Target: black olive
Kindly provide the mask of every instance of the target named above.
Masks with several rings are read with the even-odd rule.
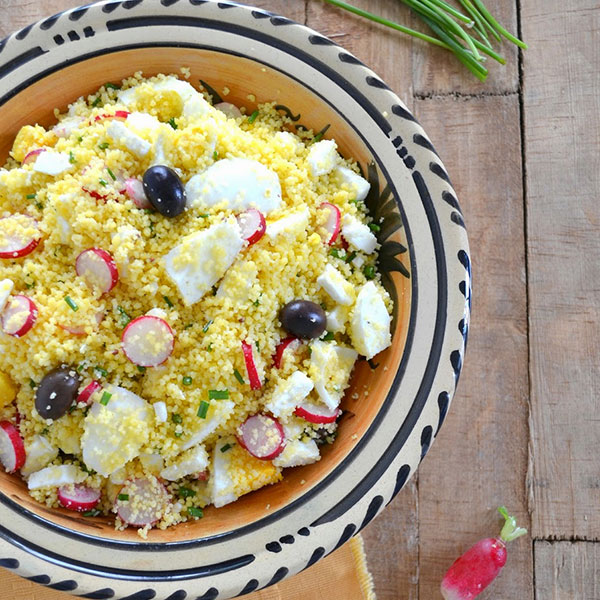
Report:
[[[162,215],[170,218],[178,216],[184,211],[186,204],[186,195],[183,183],[175,171],[164,165],[156,165],[147,169],[143,176],[143,184],[145,195],[154,208]]]
[[[297,337],[304,338],[319,338],[326,328],[327,322],[324,310],[317,304],[311,301],[305,300],[293,300],[287,304],[281,309],[280,318],[283,328],[289,333]]]
[[[40,383],[36,392],[35,403],[36,410],[42,418],[55,420],[63,416],[72,404],[77,395],[80,384],[80,379],[75,369],[68,367],[59,367],[46,374]]]

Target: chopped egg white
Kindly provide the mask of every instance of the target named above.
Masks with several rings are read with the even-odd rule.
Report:
[[[304,373],[300,371],[295,371],[290,377],[278,383],[273,392],[271,400],[265,404],[266,410],[270,412],[276,417],[291,414],[294,410],[308,395],[313,390],[314,385],[311,379]]]
[[[281,237],[285,236],[291,239],[295,239],[307,229],[310,214],[307,208],[303,208],[275,221],[269,222],[267,225],[266,235],[270,238],[272,242],[276,242]]]
[[[337,152],[337,143],[333,140],[322,140],[311,145],[307,158],[312,175],[317,177],[330,173],[336,166],[339,160],[339,156]]]
[[[14,282],[9,279],[4,279],[0,281],[0,312],[3,311],[9,298],[14,286]]]
[[[335,168],[335,172],[343,184],[347,184],[355,193],[355,199],[359,201],[364,201],[370,189],[370,183],[365,179],[347,167],[339,166]]]
[[[21,469],[21,473],[24,477],[28,477],[32,473],[42,469],[58,456],[58,448],[52,445],[44,435],[36,434],[29,443],[25,445],[26,455],[26,459],[25,463]]]
[[[155,413],[156,423],[163,423],[167,421],[167,415],[168,417],[167,408],[165,402],[161,401],[153,403],[153,408]]]
[[[317,278],[317,282],[335,302],[344,305],[351,305],[354,300],[354,288],[334,266],[327,264],[322,274]]]
[[[121,143],[132,153],[141,158],[145,157],[153,145],[132,131],[123,123],[117,120],[112,120],[107,127],[106,130],[107,135],[117,143]]]
[[[308,437],[304,439],[299,439],[289,440],[281,454],[272,461],[275,466],[282,468],[294,467],[311,464],[320,460],[320,452],[315,440]]]
[[[219,427],[226,422],[233,411],[235,405],[233,401],[229,400],[212,400],[205,419],[197,418],[195,421],[196,427],[192,432],[190,437],[181,444],[181,449],[186,450],[202,442]]]
[[[74,465],[60,465],[47,467],[30,475],[28,481],[28,489],[32,490],[41,488],[52,487],[58,487],[63,485],[80,483],[87,478],[87,474]]]
[[[358,354],[355,350],[332,343],[316,340],[311,345],[310,373],[315,385],[315,390],[323,402],[332,410],[337,408],[349,383],[351,373]]]
[[[73,164],[70,161],[69,153],[59,152],[47,150],[39,154],[33,166],[33,170],[37,172],[53,176],[60,174],[72,168]]]
[[[346,214],[342,220],[342,227],[341,231],[343,236],[351,246],[368,254],[373,253],[377,247],[377,240],[375,236],[371,231],[369,227],[352,215]]]
[[[199,445],[188,450],[176,458],[174,462],[162,470],[160,474],[162,478],[171,481],[175,481],[183,477],[190,475],[197,474],[206,470],[209,464],[209,457],[206,450],[203,446]]]

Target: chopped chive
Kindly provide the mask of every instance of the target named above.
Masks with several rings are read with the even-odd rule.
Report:
[[[371,369],[374,370],[378,368],[379,364],[380,363],[373,363],[375,362],[371,359],[370,359],[367,361]]]
[[[74,164],[76,161],[74,154],[72,151],[69,151],[69,160],[70,164]]]
[[[208,344],[207,350],[208,352],[212,352],[213,348],[212,347],[212,342]]]
[[[192,326],[193,328],[193,323],[188,323],[190,324],[185,325],[183,329],[186,330],[191,328]]]
[[[112,396],[112,395],[110,392],[104,391],[102,396],[100,402],[102,405],[107,406],[107,405],[110,400]]]
[[[88,517],[95,517],[100,515],[101,513],[101,511],[97,509],[93,509],[82,513],[83,516]]]
[[[129,495],[127,494],[118,494],[118,500],[121,501],[129,501]]]
[[[36,283],[37,282],[33,281],[30,283],[26,283],[25,285],[26,289],[31,289],[35,287]]]
[[[95,100],[92,102],[91,106],[93,107],[97,107],[101,105],[102,100],[100,96],[97,96]]]
[[[189,507],[187,510],[188,514],[194,517],[201,518],[203,517],[203,511],[201,508],[195,507]]]
[[[261,300],[257,299],[252,303],[255,307],[258,307],[260,305],[260,301]]]
[[[208,392],[208,396],[210,400],[216,400],[229,399],[229,391],[230,390],[227,389],[223,390],[209,390]]]
[[[105,187],[108,185],[108,182],[102,178],[99,179],[99,184]]]
[[[197,417],[204,419],[206,418],[209,407],[209,403],[203,400],[200,403],[197,413]]]
[[[371,280],[374,279],[375,275],[375,267],[372,265],[366,265],[363,269],[363,273],[367,280]]]
[[[315,143],[319,141],[323,138],[323,132],[320,132],[314,136],[312,140],[312,143]]]
[[[79,308],[75,302],[67,295],[64,299],[68,306],[75,312],[77,312],[78,308]]]
[[[107,142],[103,142],[98,145],[98,147],[102,150],[108,149],[110,144]]]
[[[108,375],[108,371],[105,369],[99,366],[95,366],[94,369],[96,371],[101,375],[104,377],[107,377]]]
[[[182,422],[182,418],[179,414],[175,413],[174,415],[173,413],[171,419],[173,423],[177,424],[181,424]]]
[[[371,224],[370,222],[369,227],[373,232],[378,232],[382,229],[381,228],[378,224],[372,223]]]
[[[217,160],[219,156],[218,152],[215,150],[213,153],[213,160]]]
[[[34,193],[32,194],[28,194],[27,193],[26,198],[31,200],[36,198],[36,194]]]
[[[199,215],[198,214],[199,218],[208,218],[209,216],[209,215],[204,213]]]
[[[29,381],[29,385],[31,389],[35,389],[36,385],[36,384],[30,377]]]
[[[233,447],[231,444],[228,443],[226,444],[220,448],[220,451],[223,453],[227,451]]]
[[[256,110],[248,117],[248,123],[252,124],[255,121],[259,114],[259,112],[260,111]]]
[[[49,429],[50,428],[46,427],[41,431],[41,435],[47,435],[49,433]]]
[[[240,384],[245,384],[245,381],[243,377],[237,369],[234,369],[234,375],[237,380]]]
[[[77,139],[80,144],[83,140],[83,136],[79,136]]]
[[[357,252],[353,251],[345,258],[345,262],[349,264],[350,263],[356,258],[357,254]]]
[[[36,202],[35,205],[39,210],[43,210],[44,207],[42,203],[40,202]]]
[[[341,258],[340,252],[339,249],[335,248],[332,248],[329,253],[332,256],[337,258]]]
[[[204,334],[205,333],[209,330],[210,325],[214,322],[211,318],[204,326],[202,330]]]
[[[324,341],[330,341],[334,339],[334,334],[333,332],[329,332],[322,338],[320,338]]]
[[[131,318],[125,310],[120,306],[119,307],[118,305],[117,310],[120,314],[120,324],[122,328],[126,327],[132,319]]]
[[[168,296],[163,296],[164,301],[165,301],[169,308],[173,308],[174,306],[174,305]]]
[[[168,122],[169,125],[175,130],[179,129],[178,128],[178,126],[176,122],[174,117],[171,117]]]
[[[187,498],[192,497],[196,495],[196,491],[190,488],[189,488],[182,486],[183,487],[179,487],[177,491],[178,495],[182,498]]]
[[[115,175],[110,168],[106,167],[108,168],[106,169],[109,175],[113,180],[114,181],[118,180],[117,179]]]
[[[176,431],[175,433],[174,431],[174,436],[177,438],[181,437],[183,435],[183,431]]]
[[[192,385],[193,380],[192,377],[188,376],[184,376],[182,379],[182,383],[184,386],[188,386]]]
[[[137,370],[141,373],[145,373],[146,371],[146,367],[137,365]]]
[[[77,367],[77,371],[80,372],[81,372],[85,369],[85,365],[86,364],[82,363]]]
[[[108,82],[109,83],[105,83],[104,86],[106,89],[119,90],[121,89],[121,86]]]

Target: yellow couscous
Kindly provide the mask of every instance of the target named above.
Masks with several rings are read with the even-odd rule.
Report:
[[[376,270],[378,224],[372,222],[362,203],[370,187],[353,162],[339,157],[334,139],[316,140],[311,132],[291,133],[291,122],[267,103],[248,116],[231,104],[212,105],[210,97],[192,86],[184,69],[181,76],[133,77],[118,85],[106,84],[94,95],[76,100],[49,131],[36,124],[20,129],[0,178],[0,459],[8,472],[20,472],[34,498],[47,505],[81,511],[85,516],[116,514],[116,527],[135,526],[144,535],[151,526],[164,528],[185,520],[201,518],[205,505],[220,507],[253,490],[281,480],[283,469],[319,461],[321,444],[333,442],[341,400],[358,356],[371,357],[389,345],[391,303]]]

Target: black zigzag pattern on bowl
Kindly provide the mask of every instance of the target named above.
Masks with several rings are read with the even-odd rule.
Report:
[[[449,407],[450,399],[449,395],[447,391],[444,391],[439,394],[437,403],[439,411],[438,423],[435,434],[436,437],[444,421]]]
[[[304,569],[308,568],[313,565],[317,562],[324,556],[325,552],[325,548],[321,547],[317,547],[312,554],[310,558],[304,568]]]
[[[211,587],[210,589],[205,592],[202,596],[198,596],[196,600],[214,600],[218,597],[219,593],[218,589]]]
[[[433,433],[433,428],[428,424],[422,431],[420,440],[421,444],[421,456],[420,460],[422,461],[429,449],[432,441]]]
[[[145,589],[134,593],[120,599],[121,600],[153,600],[156,596],[156,591],[151,589]]]
[[[178,590],[170,595],[164,600],[185,600],[187,597],[187,592],[183,590]]]
[[[235,597],[240,597],[244,595],[248,594],[254,591],[258,588],[259,583],[257,579],[253,579],[247,582],[247,583],[240,593]]]
[[[109,600],[115,597],[115,591],[110,588],[105,588],[89,593],[80,595],[80,597],[92,600]]]
[[[364,519],[359,528],[361,530],[376,516],[383,503],[383,497],[380,495],[376,495],[371,501],[365,515]]]
[[[52,589],[59,591],[66,591],[64,592],[71,591],[77,589],[78,585],[76,581],[72,580],[65,580],[46,586]]]

